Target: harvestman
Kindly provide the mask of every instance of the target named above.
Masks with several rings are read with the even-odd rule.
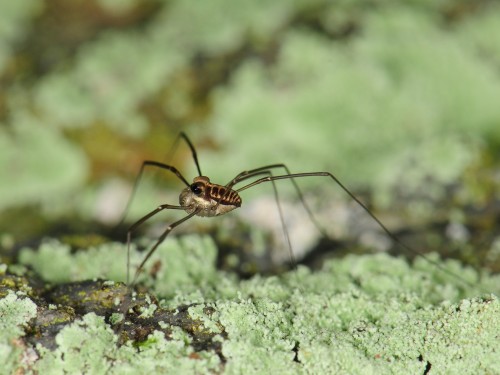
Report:
[[[166,170],[172,173],[185,184],[185,188],[181,192],[179,198],[179,205],[163,204],[141,218],[129,227],[127,234],[127,284],[133,288],[141,271],[145,264],[159,246],[173,229],[195,216],[210,217],[223,215],[241,206],[242,200],[239,193],[245,190],[265,182],[272,183],[283,230],[290,252],[294,265],[293,253],[289,236],[283,217],[281,206],[278,197],[278,193],[274,181],[285,179],[290,179],[307,213],[322,235],[327,236],[315,219],[310,208],[307,204],[295,179],[306,177],[329,177],[367,213],[393,241],[406,250],[425,259],[429,263],[434,265],[446,273],[463,282],[469,284],[456,274],[444,268],[437,262],[429,258],[400,241],[371,211],[332,174],[328,172],[317,172],[291,173],[285,164],[273,164],[241,172],[225,185],[213,184],[209,178],[203,175],[200,168],[196,151],[192,143],[185,133],[181,132],[176,141],[183,139],[190,149],[199,175],[194,178],[192,183],[188,182],[180,172],[174,166],[151,160],[147,160],[143,162],[135,182],[131,198],[128,203],[125,212],[127,212],[145,167],[150,166]],[[142,224],[155,215],[166,209],[183,210],[188,215],[169,225],[148,252],[137,268],[131,283],[130,284],[130,246],[132,233]],[[286,175],[273,175],[272,171],[279,168],[285,169]],[[259,176],[264,176],[246,184],[236,189],[236,185]]]

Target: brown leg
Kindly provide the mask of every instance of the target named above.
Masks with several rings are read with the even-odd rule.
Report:
[[[132,289],[136,282],[140,272],[147,261],[152,255],[157,248],[165,239],[172,230],[177,226],[181,224],[196,215],[200,210],[196,210],[185,217],[169,225],[146,255],[136,270],[134,277],[130,286]],[[140,220],[142,224],[148,217],[149,219],[149,214],[145,216],[148,216]],[[152,211],[151,216],[157,212]],[[154,210],[159,212],[160,207],[156,210]],[[180,209],[184,209],[181,206]]]
[[[127,284],[129,284],[130,260],[130,250],[131,236],[134,231],[142,224],[150,218],[163,210],[168,209],[183,209],[185,207],[166,204],[161,205],[154,210],[150,212],[144,216],[132,225],[130,227],[127,232]]]

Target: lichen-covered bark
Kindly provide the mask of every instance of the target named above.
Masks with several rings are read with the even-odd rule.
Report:
[[[154,274],[145,274],[134,294],[121,282],[99,279],[60,282],[42,287],[34,273],[18,265],[15,276],[4,269],[1,279],[0,313],[5,330],[0,334],[0,343],[10,350],[1,353],[11,371],[119,373],[128,368],[140,373],[151,371],[185,371],[201,373],[288,373],[361,372],[368,368],[377,373],[422,373],[426,371],[467,373],[498,372],[497,348],[499,332],[500,302],[495,295],[500,294],[498,277],[485,274],[479,280],[474,270],[462,268],[452,261],[441,263],[442,267],[459,275],[462,279],[453,277],[421,260],[410,266],[403,260],[383,255],[352,256],[327,262],[322,269],[314,272],[304,268],[279,277],[254,277],[246,281],[237,279],[234,275],[210,270],[215,264],[209,241],[192,238],[184,242],[198,244],[211,262],[203,261],[205,272],[199,279],[179,284],[176,290],[163,294],[170,279],[165,275],[186,274],[191,264],[166,266]],[[63,263],[79,255],[65,252],[65,246],[52,241],[49,246],[60,256],[51,260]],[[108,270],[113,257],[106,258],[114,245],[105,243],[99,247],[101,271]],[[26,251],[22,259],[29,263],[42,253]],[[174,246],[160,246],[160,257]],[[43,264],[37,264],[41,274],[45,273]],[[192,247],[183,254],[190,257]],[[89,260],[96,254],[88,253]]]

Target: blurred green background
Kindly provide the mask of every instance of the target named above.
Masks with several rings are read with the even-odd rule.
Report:
[[[5,259],[21,244],[36,243],[45,236],[110,236],[123,213],[135,177],[143,159],[165,160],[179,131],[186,131],[197,148],[203,173],[223,185],[240,171],[278,162],[286,163],[293,172],[331,171],[366,202],[398,235],[418,248],[432,249],[498,270],[500,262],[500,242],[498,238],[500,168],[500,4],[494,1],[414,0],[401,3],[390,1],[223,1],[106,0],[62,1],[17,0],[0,2],[0,210],[0,241]],[[313,178],[300,180],[307,198],[327,231],[339,240],[347,233],[363,239],[368,221],[329,179]],[[173,177],[159,178],[163,173],[150,173],[136,195],[125,223],[131,223],[161,203],[176,204],[182,184]],[[230,238],[236,216],[250,227],[261,225],[275,210],[271,187],[262,185],[242,194],[245,210],[216,222],[223,228],[221,238]],[[318,238],[286,181],[278,185],[284,201],[287,220],[298,248],[314,246]],[[181,144],[172,161],[190,181],[196,173],[188,148]],[[192,232],[211,223],[198,219],[183,230]],[[177,221],[179,213],[160,216],[159,223]],[[366,235],[363,243],[369,245],[376,240]],[[114,239],[125,239],[123,230]],[[279,219],[271,218],[279,229]]]

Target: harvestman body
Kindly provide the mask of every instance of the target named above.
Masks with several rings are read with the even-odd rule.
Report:
[[[179,196],[179,203],[189,215],[195,212],[197,216],[210,217],[222,215],[231,211],[241,206],[242,199],[237,192],[220,185],[212,184],[207,176],[199,176],[194,178],[192,185],[184,189]]]
[[[125,212],[127,212],[145,167],[149,166],[167,170],[176,175],[186,186],[179,195],[179,205],[162,204],[140,219],[131,226],[127,233],[127,283],[133,288],[142,269],[147,261],[172,230],[176,227],[194,216],[209,217],[220,216],[240,207],[242,202],[239,192],[265,182],[271,182],[273,187],[281,222],[292,260],[295,264],[289,235],[285,224],[276,186],[274,180],[288,179],[292,182],[300,200],[309,217],[324,237],[328,237],[316,220],[305,200],[294,178],[328,176],[357,203],[380,227],[394,242],[409,252],[419,256],[462,282],[471,285],[456,274],[444,268],[440,264],[408,246],[402,242],[355,196],[332,174],[328,172],[309,172],[292,174],[285,164],[273,164],[242,172],[225,185],[212,184],[209,178],[202,175],[195,149],[191,142],[185,133],[181,132],[176,141],[183,139],[190,148],[199,175],[190,184],[178,170],[173,166],[155,161],[144,161],[135,182],[131,198],[128,203]],[[168,226],[148,252],[136,270],[134,277],[130,283],[129,273],[130,265],[130,246],[132,233],[142,224],[153,216],[166,209],[184,210],[188,215]],[[243,181],[259,176],[263,176],[237,189],[232,188]],[[273,175],[272,170],[281,168],[287,171],[285,175]]]

